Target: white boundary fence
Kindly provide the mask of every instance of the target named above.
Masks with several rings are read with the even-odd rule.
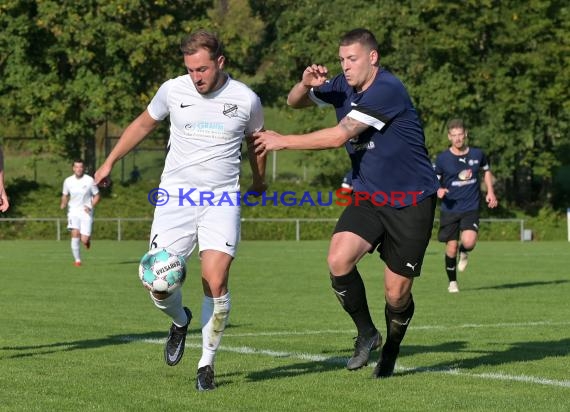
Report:
[[[241,218],[242,223],[247,222],[272,222],[291,223],[295,225],[295,240],[299,242],[302,238],[301,227],[303,223],[330,222],[328,223],[336,222],[338,219],[326,218],[321,219],[317,218]],[[66,230],[67,219],[61,218],[0,218],[0,231],[2,222],[53,222],[54,226],[56,240],[62,240],[62,232]],[[121,242],[123,233],[122,222],[141,222],[146,221],[151,222],[153,218],[95,218],[93,222],[116,222],[116,231],[117,235],[116,240]],[[483,219],[482,217],[481,222],[511,222],[519,224],[521,241],[532,240],[532,236],[529,235],[529,231],[524,229],[524,219]],[[570,229],[570,219],[569,221],[569,231]],[[436,223],[439,219],[435,219]]]
[[[54,222],[56,236],[56,240],[61,241],[62,232],[67,230],[67,218],[0,218],[0,223],[3,222]],[[117,236],[116,240],[121,242],[122,238],[122,222],[127,222],[146,221],[151,222],[153,218],[94,218],[94,223],[99,222],[116,222],[117,226]]]

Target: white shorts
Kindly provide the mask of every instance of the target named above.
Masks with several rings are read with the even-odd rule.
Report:
[[[92,230],[93,221],[93,217],[91,213],[84,212],[80,212],[79,214],[76,213],[72,214],[68,214],[68,223],[67,230],[79,230],[81,235],[87,236],[91,236]]]
[[[192,253],[198,244],[200,253],[205,250],[215,250],[223,252],[235,258],[237,246],[240,238],[240,206],[225,204],[219,206],[215,205],[193,206],[188,205],[178,206],[175,201],[162,206],[156,206],[150,236],[149,249],[166,247],[171,251],[187,259]]]

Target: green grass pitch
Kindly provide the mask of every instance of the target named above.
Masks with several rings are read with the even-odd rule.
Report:
[[[422,275],[414,284],[416,312],[402,347],[394,378],[378,381],[370,378],[376,351],[369,366],[351,373],[343,367],[352,350],[355,329],[331,292],[326,263],[327,241],[277,242],[242,241],[230,278],[233,311],[215,365],[218,390],[199,394],[194,388],[194,378],[201,347],[200,324],[201,289],[197,259],[191,259],[183,293],[185,302],[194,312],[183,361],[173,368],[163,363],[163,345],[170,321],[154,307],[137,277],[138,260],[145,251],[146,242],[95,241],[90,252],[82,250],[84,265],[74,268],[68,241],[0,241],[0,411],[151,411],[164,410],[211,411],[370,411],[522,410],[561,411],[570,410],[570,245],[566,242],[480,242],[471,256],[467,271],[459,275],[460,294],[449,294],[443,264],[443,245],[433,242],[428,249]],[[377,255],[369,255],[359,265],[367,287],[368,299],[377,328],[385,334],[382,266]]]

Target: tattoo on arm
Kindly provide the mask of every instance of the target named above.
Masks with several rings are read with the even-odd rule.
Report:
[[[339,125],[346,130],[351,137],[356,137],[370,127],[370,126],[354,119],[346,116],[340,121]]]

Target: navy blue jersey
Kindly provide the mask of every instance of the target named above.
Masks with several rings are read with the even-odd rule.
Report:
[[[484,153],[480,149],[476,148],[470,147],[467,154],[459,156],[452,153],[449,149],[439,154],[436,159],[435,167],[435,171],[440,180],[441,186],[448,189],[448,193],[443,197],[441,207],[442,211],[455,212],[464,212],[478,210],[480,205],[480,176],[482,171],[490,170],[490,166]]]
[[[414,204],[437,191],[439,184],[428,156],[423,130],[419,117],[403,84],[392,73],[380,68],[371,86],[364,91],[359,93],[347,83],[344,75],[338,75],[318,88],[312,89],[311,96],[318,103],[327,103],[334,106],[338,121],[347,116],[370,126],[367,130],[347,142],[345,146],[351,159],[353,174],[353,186],[355,192],[382,193],[390,199],[385,205],[398,208]],[[392,203],[393,198],[403,199]]]

